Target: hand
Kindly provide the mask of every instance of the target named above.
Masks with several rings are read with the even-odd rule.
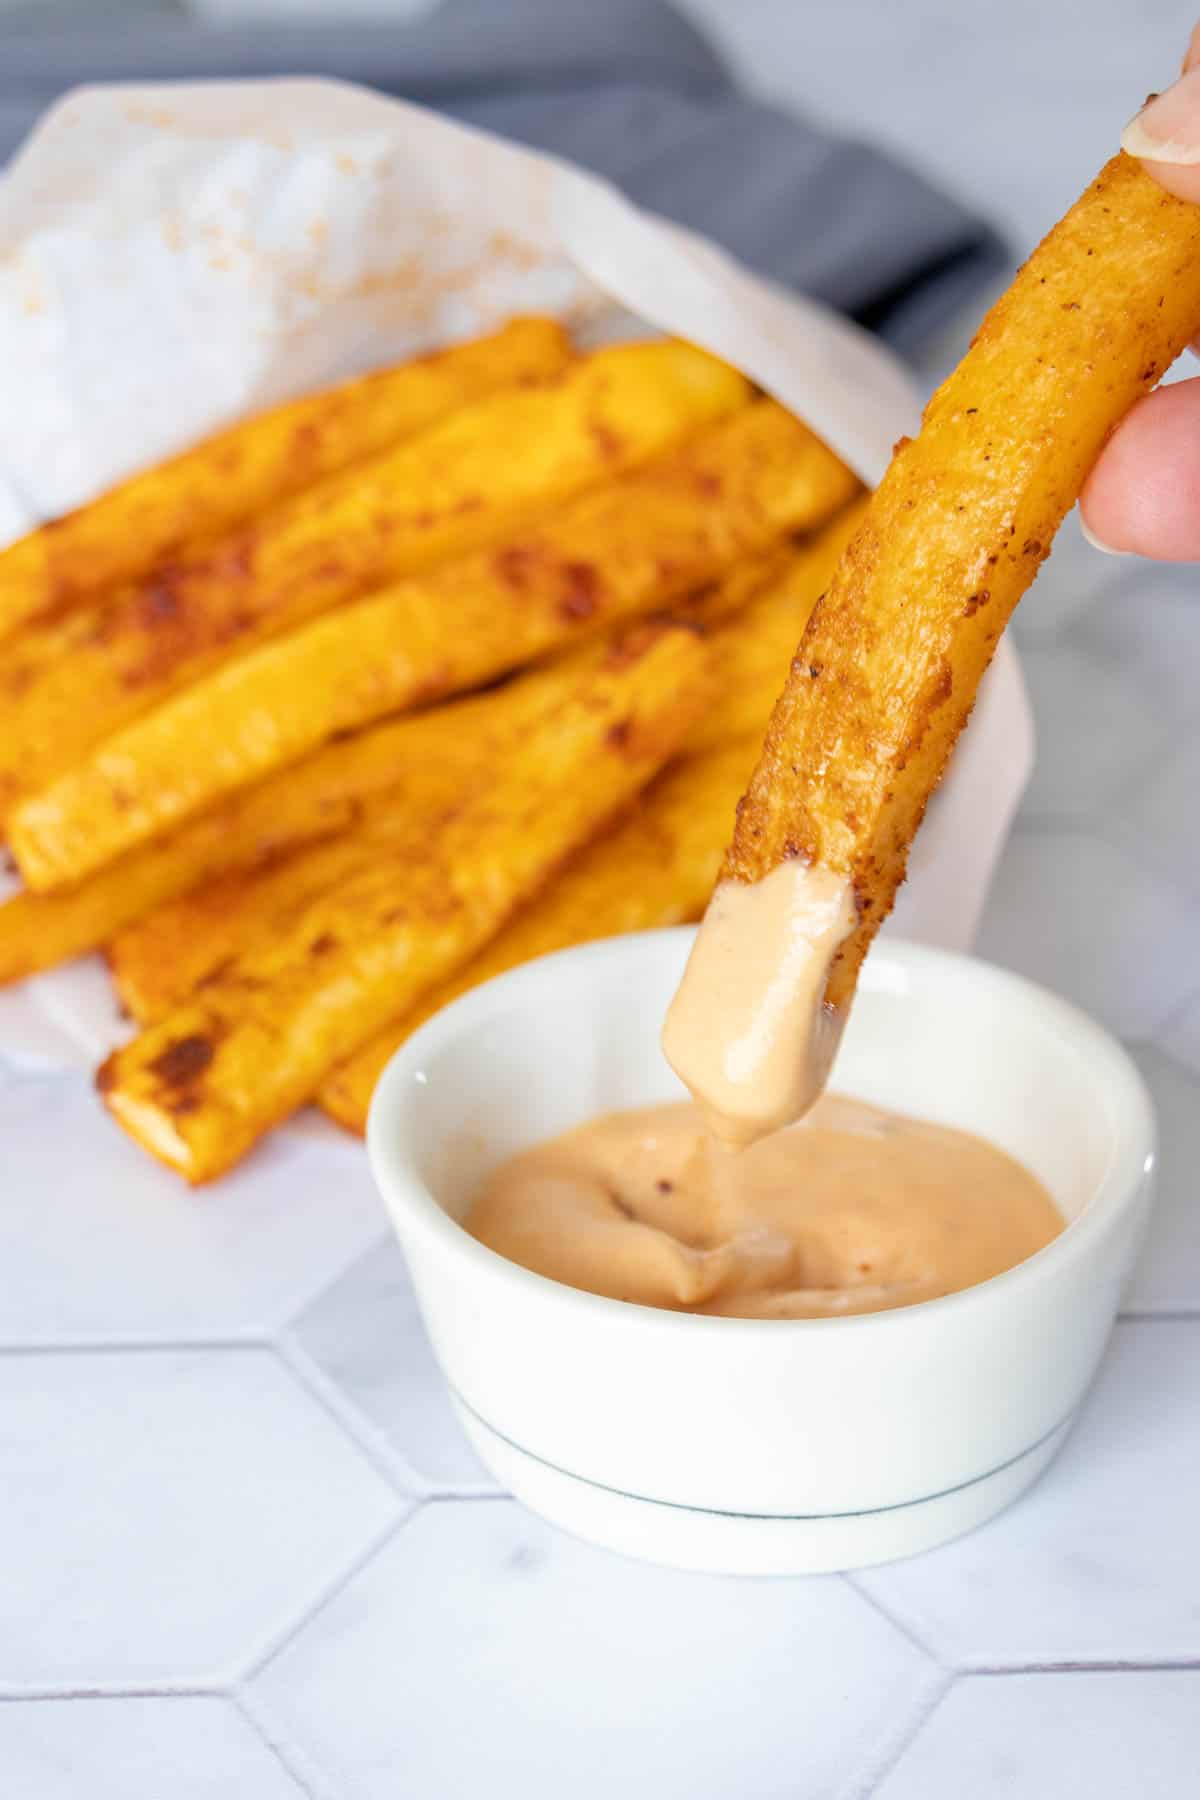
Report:
[[[1200,560],[1200,378],[1160,388],[1139,402],[1115,432],[1087,480],[1080,502],[1085,531],[1098,547],[1167,560]],[[1200,25],[1193,33],[1180,79],[1164,93],[1153,98],[1125,129],[1121,147],[1143,160],[1147,171],[1164,187],[1181,198],[1200,204]]]

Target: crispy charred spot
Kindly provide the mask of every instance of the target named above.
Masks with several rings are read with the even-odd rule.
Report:
[[[197,981],[196,988],[198,992],[218,984],[227,977],[234,966],[236,959],[232,954],[223,958],[213,966],[210,970]],[[247,986],[244,977],[239,985]]]
[[[211,1038],[196,1032],[176,1040],[148,1064],[150,1072],[166,1087],[183,1087],[194,1081],[212,1062],[215,1052],[215,1046]]]
[[[610,748],[618,752],[625,752],[629,746],[632,730],[632,721],[627,718],[616,722],[609,727],[606,736],[606,741]]]
[[[910,437],[906,435],[902,435],[895,442],[893,446],[893,456],[899,455],[912,441]]]
[[[1158,373],[1158,369],[1156,364],[1152,362],[1141,372],[1140,380],[1147,383],[1152,382],[1156,377]]]
[[[978,407],[971,407],[966,409],[966,416],[975,416],[978,412]]]
[[[322,446],[323,434],[316,423],[311,420],[306,420],[297,425],[292,435],[292,447],[297,457],[303,460],[310,460],[318,454]],[[238,454],[238,446],[230,446],[233,453],[231,461],[225,466],[236,466]]]
[[[137,624],[145,629],[152,630],[158,625],[177,616],[180,609],[180,570],[168,566],[162,568],[144,584],[138,595]]]
[[[602,458],[606,460],[615,460],[622,454],[623,446],[620,436],[602,420],[591,420],[589,424],[589,432]]]
[[[1077,301],[1067,301],[1062,304],[1062,310],[1067,312],[1080,310],[1080,303]]]
[[[815,681],[819,679],[823,672],[824,665],[819,662],[815,662],[808,665],[808,674],[810,678]]]
[[[1042,542],[1034,537],[1026,540],[1023,546],[1023,555],[1037,556],[1041,555],[1043,548]]]
[[[559,602],[559,612],[566,620],[585,620],[591,617],[597,609],[599,597],[599,578],[594,566],[582,561],[568,561],[563,566],[564,590]]]
[[[975,593],[969,596],[964,604],[963,611],[963,616],[967,618],[973,617],[978,611],[990,601],[991,596],[990,589],[982,588]]]
[[[698,493],[703,497],[713,499],[719,497],[723,490],[723,482],[721,476],[713,472],[703,471],[698,474],[695,485]]]
[[[519,589],[527,586],[539,559],[535,551],[528,545],[513,544],[499,549],[494,555],[494,567],[501,580],[511,587]]]
[[[647,620],[625,632],[608,649],[602,666],[606,669],[618,671],[630,667],[639,661],[663,633],[664,625]],[[673,619],[667,628],[671,630],[678,629]]]
[[[183,1093],[171,1097],[164,1102],[165,1110],[176,1117],[186,1115],[198,1110],[202,1102],[200,1096],[194,1093]]]
[[[201,564],[220,579],[235,582],[243,580],[252,572],[256,534],[251,530],[243,533],[223,545]],[[186,567],[181,573],[187,574]]]
[[[117,1076],[115,1052],[109,1056],[100,1064],[95,1073],[94,1082],[97,1091],[102,1095],[108,1093],[115,1084]]]
[[[309,945],[310,953],[315,956],[324,956],[337,947],[338,941],[335,935],[329,932],[322,932]]]
[[[674,1184],[671,1180],[664,1178],[659,1178],[655,1184],[657,1191],[662,1194],[668,1194],[674,1191]]]

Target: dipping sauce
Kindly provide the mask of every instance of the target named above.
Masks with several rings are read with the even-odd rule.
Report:
[[[823,1090],[844,1022],[825,1000],[826,985],[836,952],[855,925],[856,909],[849,881],[793,858],[753,885],[723,879],[717,886],[696,937],[681,983],[669,1008],[662,1036],[664,1055],[701,1107],[712,1135],[729,1146],[744,1146],[801,1118]]]
[[[712,1141],[699,1108],[687,1102],[609,1114],[511,1158],[491,1175],[464,1222],[478,1240],[519,1265],[586,1291],[673,1310],[756,1318],[807,1318],[886,1310],[967,1288],[1024,1260],[1056,1237],[1065,1223],[1044,1187],[1013,1158],[971,1134],[886,1112],[858,1101],[826,1094],[800,1122],[735,1152]]]

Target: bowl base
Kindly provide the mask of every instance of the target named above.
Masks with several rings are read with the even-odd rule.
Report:
[[[915,1555],[966,1533],[1000,1513],[1036,1480],[1060,1448],[1074,1420],[1070,1417],[1050,1435],[1002,1467],[941,1495],[873,1511],[812,1517],[750,1515],[709,1510],[628,1495],[561,1470],[502,1438],[454,1397],[455,1410],[478,1455],[506,1489],[536,1513],[578,1537],[633,1558],[688,1570],[741,1575],[797,1575],[845,1571]]]

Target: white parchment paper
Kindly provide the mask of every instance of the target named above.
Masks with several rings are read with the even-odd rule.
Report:
[[[286,80],[92,88],[68,96],[47,117],[0,183],[0,543],[244,413],[397,357],[491,328],[516,311],[552,311],[590,339],[615,335],[636,322],[687,337],[724,356],[801,415],[871,484],[885,469],[895,438],[917,426],[917,397],[903,369],[878,342],[820,306],[772,287],[696,236],[638,211],[605,183],[559,162],[375,94],[333,81]],[[1003,642],[968,731],[914,849],[910,878],[888,930],[955,947],[970,945],[995,861],[1032,763],[1032,726],[1015,655]],[[89,959],[0,995],[0,1054],[41,1063],[89,1061],[125,1034],[97,960]]]

